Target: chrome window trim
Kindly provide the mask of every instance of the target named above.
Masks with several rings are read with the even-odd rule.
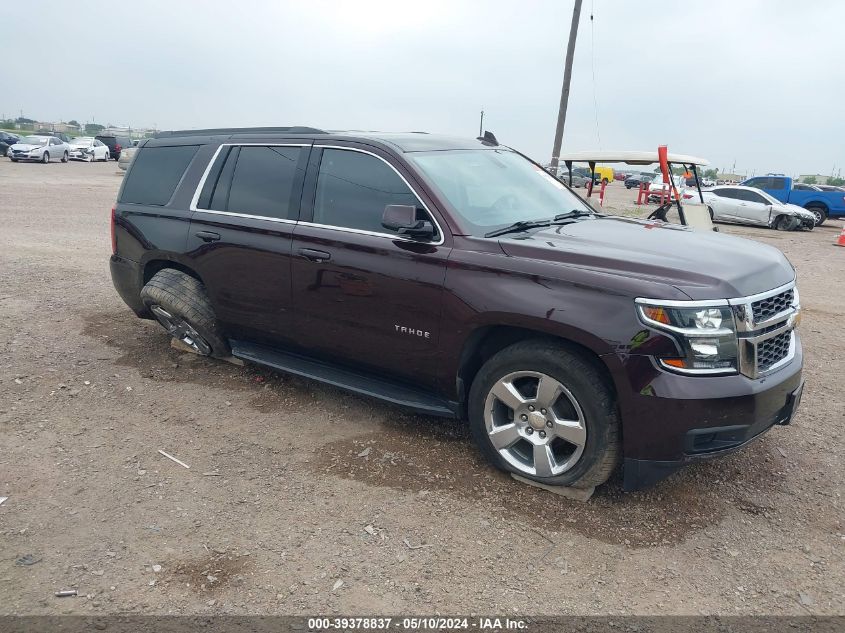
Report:
[[[296,220],[287,219],[241,213],[203,209],[195,209],[197,210],[194,212],[203,213],[249,219],[253,219],[278,223],[289,224],[297,224]]]
[[[445,240],[445,233],[434,215],[422,199],[418,192],[398,170],[391,163],[381,156],[373,152],[359,148],[354,147],[315,143],[313,147],[321,149],[334,149],[352,151],[370,155],[380,160],[396,173],[412,193],[429,216],[439,235],[439,241],[423,242],[397,234],[376,232],[346,227],[309,222],[299,222],[303,225],[330,229],[379,237],[385,237],[392,240],[399,240],[436,246],[444,244]],[[317,180],[319,181],[319,171]]]
[[[296,223],[295,220],[276,218],[269,216],[247,214],[211,209],[201,209],[197,208],[197,203],[211,170],[223,148],[225,147],[240,146],[287,147],[310,147],[312,143],[273,143],[231,142],[220,144],[209,161],[195,191],[189,206],[189,211],[194,212],[200,211],[205,212],[210,212],[221,215],[230,215],[236,217],[241,217],[277,221],[283,221],[289,223]]]

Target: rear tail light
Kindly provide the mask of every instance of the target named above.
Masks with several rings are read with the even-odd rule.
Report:
[[[119,151],[118,152],[121,150],[121,146],[120,144],[116,144],[115,147],[115,151]]]
[[[116,254],[117,250],[115,227],[116,220],[115,207],[113,206],[111,210],[110,225],[111,245],[113,254]]]

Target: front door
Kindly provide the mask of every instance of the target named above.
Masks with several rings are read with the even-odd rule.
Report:
[[[301,145],[235,143],[221,146],[195,200],[188,240],[188,254],[193,260],[195,269],[205,283],[215,313],[232,337],[274,344],[287,344],[291,337],[291,240],[297,217],[309,147]]]
[[[739,203],[738,214],[743,221],[751,224],[768,226],[770,217],[770,207],[768,201],[762,196],[754,191],[744,190],[738,190]]]
[[[334,360],[364,366],[393,378],[403,379],[424,388],[434,386],[437,345],[446,262],[450,249],[444,245],[444,234],[420,195],[416,194],[391,158],[353,147],[314,148],[303,200],[303,220],[295,228],[292,249],[293,298],[297,339],[305,348]],[[417,242],[403,237],[380,225],[387,204],[416,205],[419,219],[431,219],[436,226],[436,236],[429,242]]]

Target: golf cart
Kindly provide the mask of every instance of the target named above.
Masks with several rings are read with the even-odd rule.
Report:
[[[718,231],[713,225],[712,220],[705,204],[701,190],[701,180],[698,173],[698,166],[707,166],[710,162],[702,158],[668,152],[666,146],[660,146],[657,151],[602,151],[565,153],[559,157],[559,162],[564,163],[571,175],[573,163],[588,163],[591,172],[595,173],[596,165],[600,163],[621,163],[638,166],[659,164],[662,173],[663,191],[661,203],[656,210],[649,214],[648,219],[670,222],[669,213],[677,208],[679,223],[693,228],[697,230]],[[672,174],[672,166],[682,166],[685,171],[692,174],[698,195],[679,192]],[[587,199],[591,197],[593,188],[588,186]],[[602,200],[605,186],[601,188]]]

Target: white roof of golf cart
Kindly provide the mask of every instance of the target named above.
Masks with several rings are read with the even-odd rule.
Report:
[[[659,163],[658,151],[583,151],[560,154],[559,162],[625,163],[631,165],[643,165]],[[676,164],[708,165],[709,161],[703,158],[668,152],[667,161]]]

